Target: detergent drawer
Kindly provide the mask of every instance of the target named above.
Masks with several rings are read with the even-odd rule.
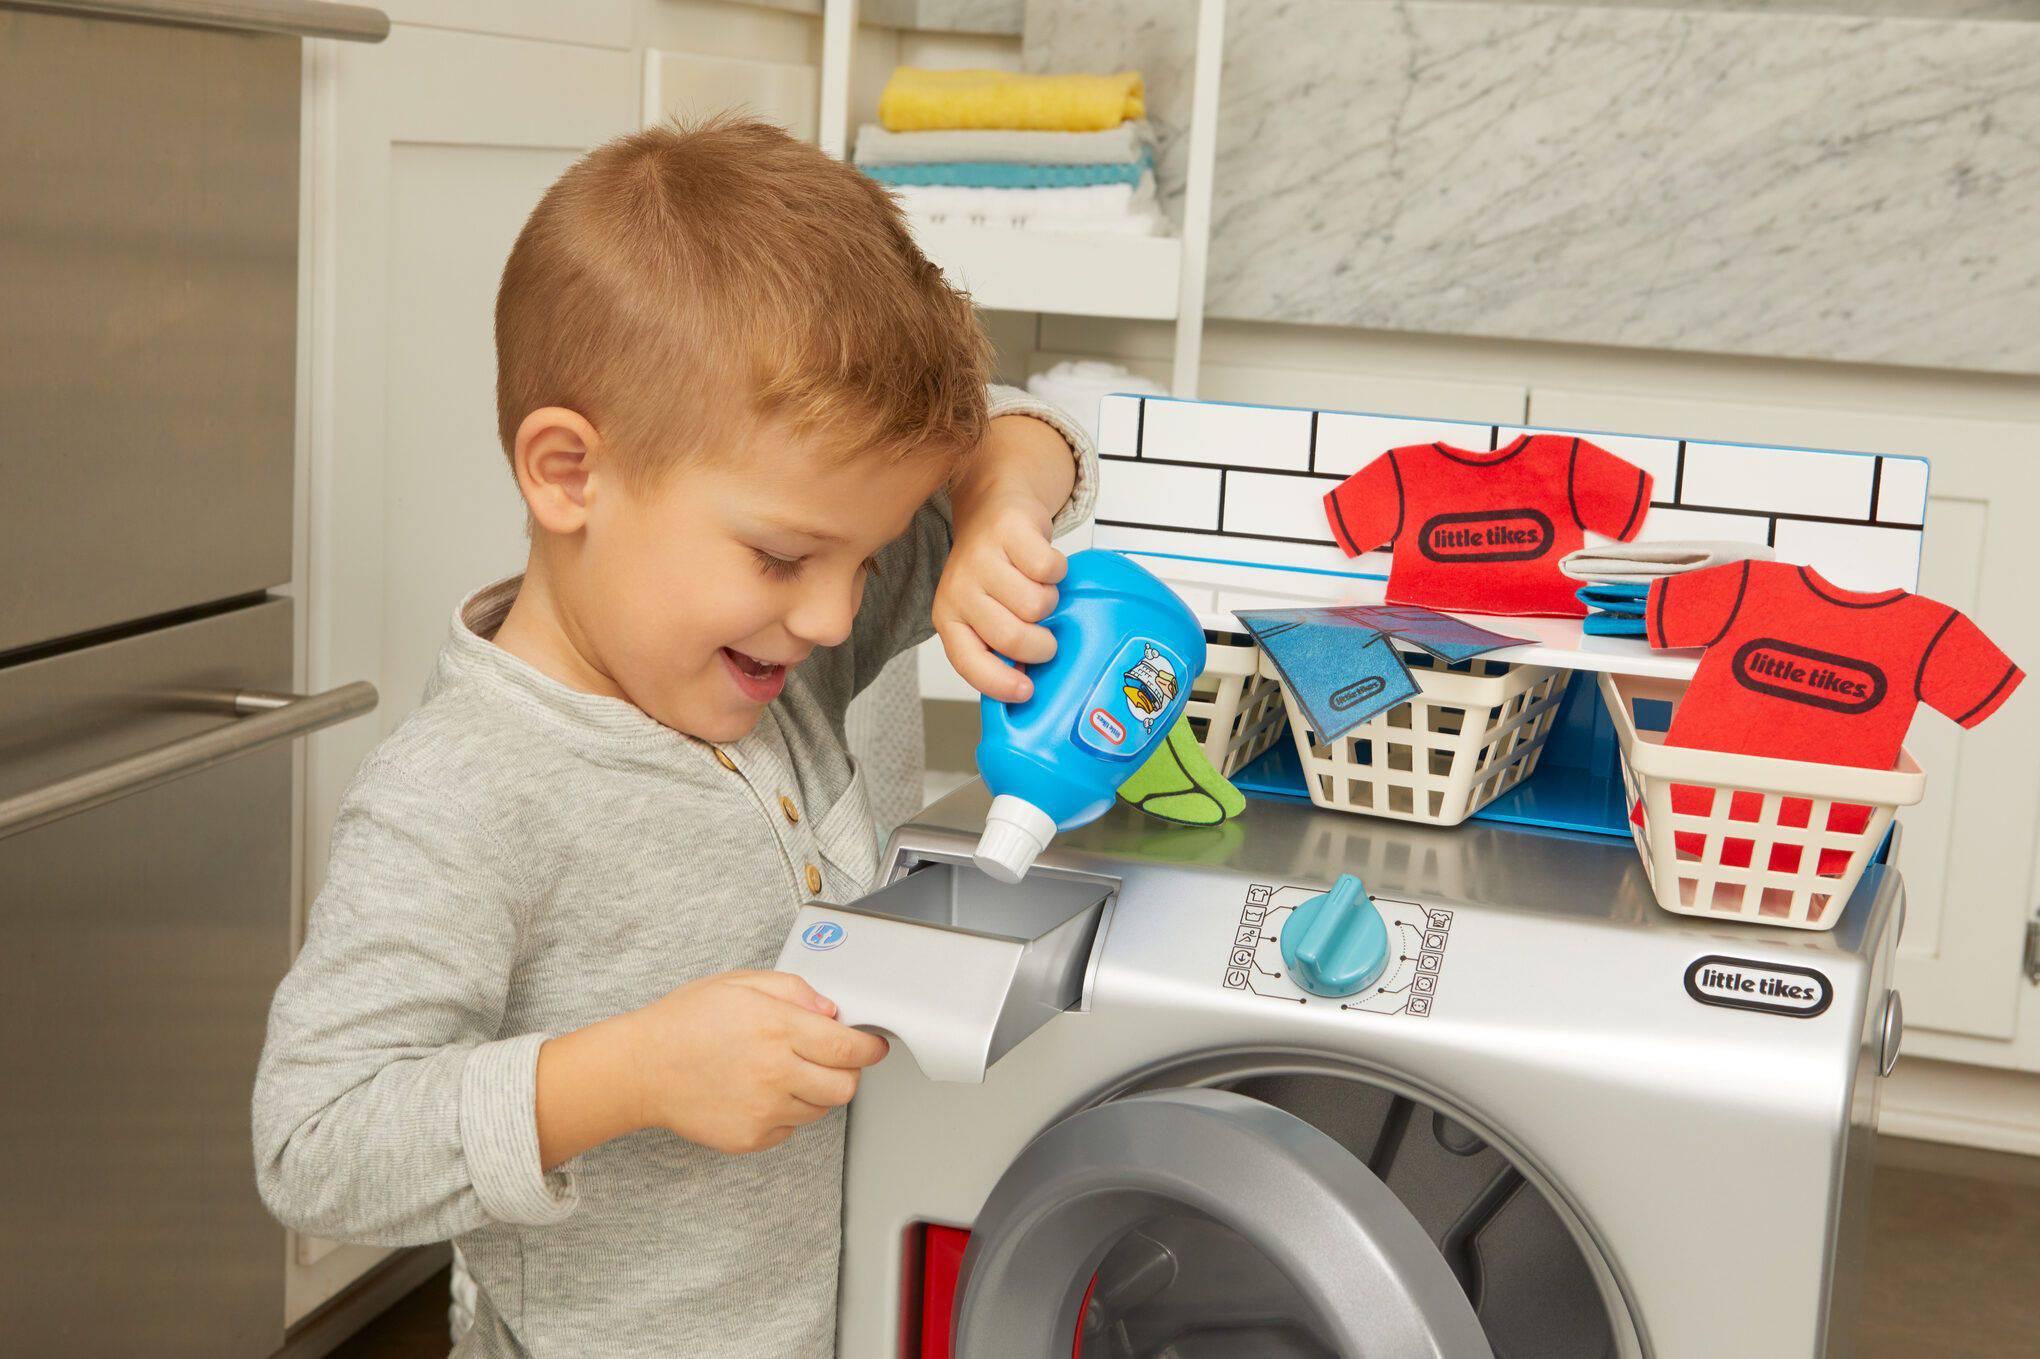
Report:
[[[1114,889],[1111,883],[1063,877],[1037,870],[1019,884],[1000,883],[968,864],[929,863],[845,907],[813,902],[801,908],[776,966],[801,976],[836,1003],[843,1023],[885,1031],[906,1046],[926,1076],[933,1080],[980,1082],[986,1068],[1055,1015],[1077,1004],[1099,926]]]

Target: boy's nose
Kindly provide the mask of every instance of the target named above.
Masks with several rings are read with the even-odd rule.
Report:
[[[861,582],[853,581],[847,585],[820,585],[804,593],[799,603],[787,619],[786,626],[795,636],[816,647],[832,647],[840,644],[849,636],[861,596]]]

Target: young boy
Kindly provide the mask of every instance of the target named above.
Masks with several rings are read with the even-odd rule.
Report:
[[[797,1357],[833,1352],[844,1106],[885,1043],[834,1021],[832,1004],[795,977],[768,971],[799,902],[861,895],[878,869],[872,817],[842,734],[846,704],[894,656],[937,628],[958,671],[997,698],[1024,696],[1026,679],[991,653],[1040,662],[1063,560],[1049,538],[1086,512],[1096,465],[1078,430],[1020,393],[986,387],[987,347],[966,303],[920,254],[881,187],[768,126],[725,119],[688,131],[648,131],[598,149],[567,172],[532,213],[505,267],[497,309],[500,435],[529,512],[532,543],[525,575],[483,589],[462,604],[423,703],[365,762],[343,802],[304,950],[276,995],[253,1107],[258,1178],[265,1203],[288,1225],[317,1236],[399,1245],[457,1238],[482,1294],[460,1355]]]

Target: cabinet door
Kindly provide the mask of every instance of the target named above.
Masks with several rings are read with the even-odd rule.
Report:
[[[501,266],[527,214],[554,178],[584,150],[636,126],[638,66],[630,52],[398,25],[384,45],[356,48],[322,44],[315,115],[325,121],[314,193],[316,253],[308,659],[312,683],[327,675],[370,676],[383,695],[375,720],[350,725],[311,742],[307,860],[315,889],[339,793],[367,750],[414,707],[461,595],[521,567],[525,556],[524,512],[496,438],[492,309]]]
[[[1974,732],[1963,732],[1936,712],[1922,711],[1906,744],[1928,774],[1925,800],[1900,814],[1899,862],[1906,879],[1908,911],[1896,975],[1910,1026],[1993,1039],[2012,1039],[2025,986],[2021,966],[2025,922],[2033,895],[2036,829],[2040,829],[2040,781],[2033,778],[2033,753],[2040,748],[2040,703],[2023,691]],[[2030,666],[2040,659],[2040,612],[2031,605],[2033,582],[2040,579],[2040,543],[2021,523],[2040,496],[2040,464],[2032,456],[2040,425],[1939,416],[1780,405],[1747,405],[1551,389],[1532,389],[1529,418],[1533,424],[1926,456],[1931,464],[1920,592],[1968,612],[2010,655]]]
[[[458,600],[469,590],[520,569],[525,558],[524,513],[495,431],[493,305],[500,270],[523,220],[552,180],[584,150],[636,126],[639,62],[631,51],[397,24],[380,46],[314,44],[310,61],[311,351],[306,670],[313,686],[337,683],[323,676],[370,677],[383,697],[374,717],[323,733],[306,743],[305,901],[318,891],[339,796],[365,753],[415,706]],[[292,1313],[302,1315],[375,1261],[382,1252],[301,1241],[294,1257]]]

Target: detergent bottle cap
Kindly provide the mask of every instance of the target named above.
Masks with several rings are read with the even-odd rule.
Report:
[[[1012,884],[1022,880],[1043,848],[1049,843],[1056,831],[1055,821],[1028,801],[1009,794],[1001,794],[994,798],[987,816],[986,826],[975,851],[974,860],[978,868],[997,881]]]

